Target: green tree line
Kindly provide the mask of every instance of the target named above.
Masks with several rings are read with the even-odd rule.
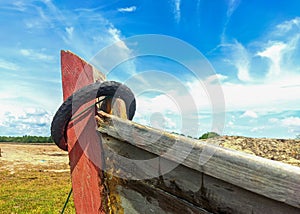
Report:
[[[31,143],[53,143],[51,136],[47,137],[41,136],[35,136],[25,135],[23,136],[15,136],[17,137],[9,136],[0,136],[0,142],[14,142]]]

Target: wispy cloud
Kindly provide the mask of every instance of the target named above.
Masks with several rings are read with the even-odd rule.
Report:
[[[275,80],[283,76],[285,76],[291,73],[297,73],[300,69],[298,61],[300,54],[300,50],[299,46],[300,40],[299,29],[300,31],[299,17],[280,23],[272,29],[271,29],[269,34],[266,34],[258,40],[254,40],[251,44],[243,44],[233,37],[229,41],[224,39],[219,46],[211,52],[220,50],[223,52],[224,56],[223,60],[229,65],[234,66],[237,72],[238,79],[244,82],[262,82]],[[258,74],[260,78],[255,78]]]
[[[238,7],[240,3],[240,0],[229,0],[228,5],[227,11],[226,14],[226,20],[224,25],[223,28],[221,36],[221,43],[225,43],[227,42],[226,39],[226,32],[228,24],[230,21],[231,17],[235,11]]]
[[[296,18],[282,22],[275,27],[267,37],[267,42],[262,44],[261,50],[256,53],[256,55],[269,59],[271,63],[269,69],[267,73],[267,78],[272,79],[277,79],[282,75],[286,75],[292,73],[297,73],[300,68],[298,62],[300,51],[299,44],[300,40],[300,36],[299,32],[300,28],[300,17],[296,17]]]
[[[277,25],[276,28],[276,33],[279,34],[284,34],[288,32],[289,32],[295,28],[300,28],[300,17],[295,17],[295,18],[290,20],[284,21],[284,22]]]
[[[67,27],[65,28],[67,33],[69,37],[72,37],[74,31],[74,27]]]
[[[26,4],[22,1],[16,1],[12,3],[15,7],[17,11],[18,10],[22,12],[25,11],[27,7],[26,8]]]
[[[35,29],[35,25],[51,28],[53,33],[55,33],[68,48],[75,52],[85,59],[90,59],[99,51],[106,46],[122,39],[122,33],[108,20],[101,15],[97,8],[78,9],[74,11],[60,9],[50,0],[41,0],[45,7],[37,7],[36,10],[40,19],[27,20],[26,25]],[[120,12],[133,12],[137,9],[136,6],[125,8],[120,8]]]
[[[132,12],[136,11],[137,7],[135,6],[130,6],[132,7],[119,8],[118,11],[121,12]]]
[[[66,32],[65,36],[63,33],[62,37],[63,41],[67,44],[71,45],[72,43],[72,41],[74,41],[73,35],[74,33],[74,29],[76,28],[72,27],[65,27],[65,32]]]
[[[240,3],[240,0],[229,0],[229,2],[227,12],[227,17],[230,18],[234,12],[238,7]]]
[[[20,67],[16,64],[12,62],[4,60],[5,59],[0,59],[0,68],[4,69],[9,70],[17,71],[19,68]]]
[[[235,67],[237,71],[237,75],[238,79],[245,82],[253,80],[252,79],[250,75],[249,69],[251,57],[248,51],[241,43],[236,40],[235,39],[234,43],[230,43],[222,44],[220,46],[222,50],[225,54],[224,55],[224,60],[229,64]]]
[[[64,26],[66,26],[68,22],[68,20],[64,14],[52,1],[53,0],[40,0],[47,6],[48,14],[50,15],[46,15],[42,13],[44,12],[41,10],[41,14],[40,14],[43,19],[47,21],[55,21],[55,20],[59,22]]]
[[[24,1],[18,1],[8,2],[10,3],[6,2],[3,2],[5,1],[1,2],[1,6],[0,4],[1,9],[10,10],[21,12],[24,12],[27,8],[28,4],[30,4],[30,2],[28,3],[24,3]]]
[[[181,0],[174,0],[173,5],[174,3],[174,11],[173,9],[174,17],[176,22],[179,23],[181,18],[181,9],[180,11],[181,4]]]
[[[106,39],[106,47],[102,49],[96,54],[95,54],[91,60],[91,63],[101,70],[101,72],[118,81],[125,81],[124,77],[128,78],[128,75],[133,76],[136,72],[135,59],[131,59],[133,55],[131,47],[126,43],[126,39],[122,35],[121,31],[119,30],[110,23],[106,29],[105,29],[107,34]],[[124,75],[120,75],[121,72]],[[130,44],[133,45],[135,44]]]
[[[30,58],[28,59],[39,60],[45,60],[50,61],[54,60],[54,56],[49,55],[41,52],[42,51],[38,51],[31,49],[21,49],[20,52],[20,54],[24,56]]]

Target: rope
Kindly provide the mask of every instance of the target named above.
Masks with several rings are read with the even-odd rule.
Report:
[[[112,96],[108,96],[104,97],[104,98],[100,100],[95,103],[94,103],[91,105],[82,110],[81,112],[74,116],[70,119],[70,122],[74,120],[90,109],[92,108],[97,104],[111,97]]]
[[[62,208],[61,214],[63,214],[68,203],[71,195],[72,193],[72,188],[71,188],[67,198],[64,205],[63,210]]]

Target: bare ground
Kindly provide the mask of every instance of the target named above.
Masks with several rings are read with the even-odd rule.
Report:
[[[1,154],[0,161],[0,213],[6,214],[19,213],[60,213],[64,204],[71,187],[70,171],[68,157],[67,153],[59,149],[56,145],[52,144],[45,145],[12,143],[0,143]],[[64,213],[75,213],[74,203],[71,198]]]
[[[56,145],[52,144],[31,144],[9,143],[0,143],[1,154],[0,161],[0,170],[3,169],[9,170],[12,174],[16,169],[20,170],[24,167],[25,170],[30,164],[33,167],[37,167],[46,168],[50,171],[57,172],[69,171],[69,164],[68,156],[67,152],[60,150]]]

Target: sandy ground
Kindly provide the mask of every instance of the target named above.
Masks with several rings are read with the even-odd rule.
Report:
[[[29,144],[7,143],[0,143],[1,154],[0,161],[0,169],[3,168],[7,169],[13,173],[16,168],[21,169],[19,168],[25,167],[29,165],[36,166],[42,166],[50,169],[48,171],[69,171],[69,164],[68,166],[69,161],[67,152],[60,149],[55,145],[49,144]]]

